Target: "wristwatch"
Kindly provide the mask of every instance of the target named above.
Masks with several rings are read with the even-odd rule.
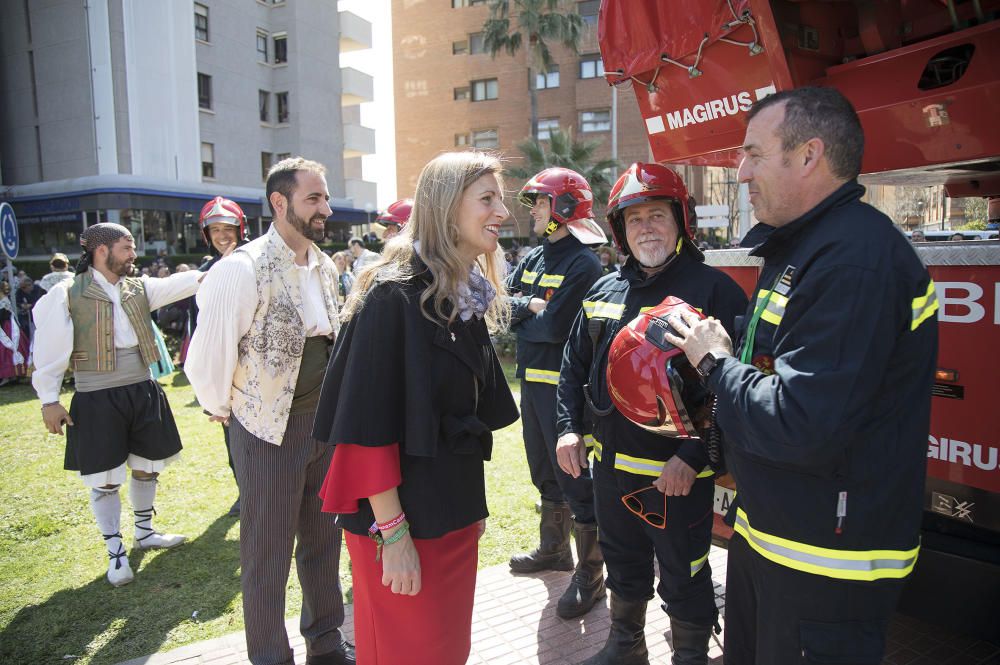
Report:
[[[721,359],[716,357],[712,352],[707,352],[697,365],[696,369],[698,373],[703,379],[707,380],[712,372],[717,366]]]

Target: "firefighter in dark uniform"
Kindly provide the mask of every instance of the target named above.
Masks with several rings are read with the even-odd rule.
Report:
[[[737,485],[734,536],[730,544],[727,582],[725,664],[881,663],[887,626],[903,584],[917,560],[937,336],[935,287],[922,263],[888,217],[859,200],[865,191],[858,183],[865,136],[851,103],[832,88],[804,88],[767,97],[751,109],[739,177],[748,186],[758,223],[742,242],[764,261],[754,304],[741,323],[735,346],[716,323],[671,318],[678,335],[672,339],[700,369],[718,400],[718,421],[725,435],[724,454]]]
[[[748,302],[737,283],[720,271],[705,265],[703,256],[694,243],[686,187],[674,171],[660,164],[633,164],[616,183],[608,204],[608,219],[619,249],[630,256],[619,273],[607,274],[588,292],[565,349],[558,391],[558,455],[561,468],[576,477],[587,464],[584,435],[593,428],[595,500],[601,547],[608,569],[607,585],[611,590],[611,631],[603,650],[585,662],[592,665],[648,663],[644,631],[647,605],[654,592],[653,554],[660,565],[660,583],[657,589],[671,622],[675,664],[706,663],[709,637],[717,618],[708,556],[711,539],[714,487],[705,447],[698,438],[673,438],[649,431],[627,419],[612,403],[607,378],[609,354],[618,333],[643,312],[674,296],[731,327]],[[634,515],[622,499],[632,494],[645,509]],[[641,385],[639,376],[611,388],[620,393]]]
[[[517,335],[517,377],[521,379],[521,410],[525,448],[532,482],[541,494],[540,544],[533,552],[516,554],[509,560],[512,572],[529,573],[545,570],[570,570],[574,568],[570,544],[571,514],[574,522],[578,561],[571,583],[558,602],[557,614],[564,619],[583,615],[606,594],[594,512],[592,483],[589,477],[573,478],[560,471],[555,455],[556,438],[555,403],[563,347],[584,295],[602,274],[600,262],[587,245],[600,245],[608,240],[593,218],[593,196],[588,182],[573,170],[558,167],[543,170],[525,184],[517,199],[530,208],[536,231],[545,240],[524,257],[507,280],[512,297],[512,329]]]

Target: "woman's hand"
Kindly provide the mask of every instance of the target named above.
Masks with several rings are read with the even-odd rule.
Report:
[[[382,553],[383,574],[382,579],[383,585],[389,586],[393,594],[416,595],[421,590],[421,577],[419,556],[409,533],[406,533],[399,541],[383,546]],[[383,533],[383,538],[388,538],[393,532]]]
[[[486,519],[483,519],[478,522],[478,529],[477,540],[481,539],[485,533],[486,529]]]

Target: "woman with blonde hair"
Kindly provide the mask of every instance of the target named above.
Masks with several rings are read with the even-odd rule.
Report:
[[[480,538],[487,518],[483,462],[491,457],[492,432],[517,420],[518,414],[489,336],[505,328],[510,316],[503,286],[505,263],[498,242],[500,225],[509,215],[502,199],[501,163],[493,155],[472,151],[442,154],[426,165],[419,176],[411,219],[399,236],[388,243],[380,260],[359,274],[342,312],[343,326],[326,373],[313,435],[336,446],[322,494],[324,511],[334,513],[344,532],[352,562],[357,659],[363,665],[405,662],[412,665],[462,665],[471,650],[471,621]]]

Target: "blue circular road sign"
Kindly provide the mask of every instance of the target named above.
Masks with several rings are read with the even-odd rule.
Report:
[[[17,257],[19,246],[19,239],[16,218],[13,210],[9,203],[0,203],[0,244],[4,253],[8,258],[13,259]]]

